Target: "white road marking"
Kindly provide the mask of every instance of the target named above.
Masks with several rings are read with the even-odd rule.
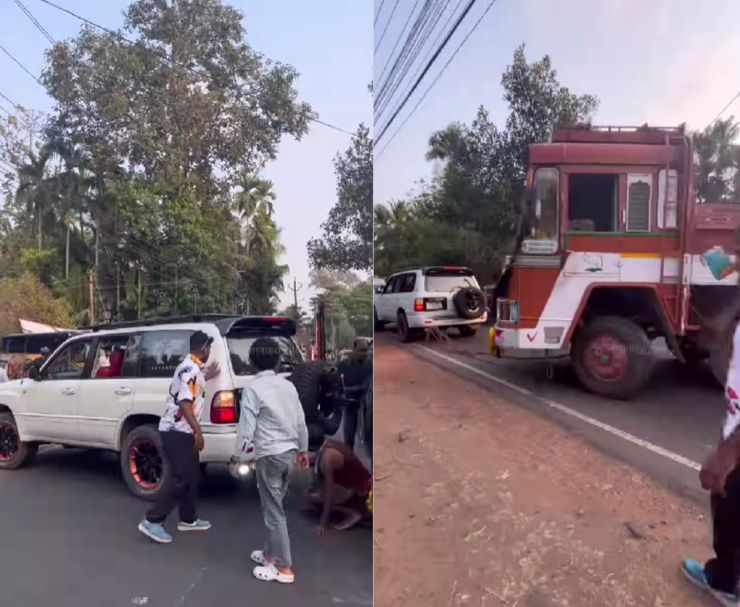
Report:
[[[701,465],[697,462],[619,429],[582,413],[560,403],[539,396],[527,389],[513,383],[481,370],[424,346],[418,345],[417,347],[437,357],[482,377],[495,382],[526,396],[532,397],[538,401],[552,408],[611,434],[624,440],[696,471],[701,470]]]

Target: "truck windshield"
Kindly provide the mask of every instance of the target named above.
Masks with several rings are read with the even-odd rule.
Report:
[[[226,336],[233,370],[236,375],[251,375],[257,372],[250,359],[249,354],[251,346],[257,339],[266,335],[252,331],[248,332],[239,332]],[[268,336],[277,342],[281,351],[281,357],[279,371],[284,372],[291,370],[294,365],[302,362],[301,354],[292,338],[287,335],[277,335],[273,333]]]
[[[525,201],[524,218],[524,230],[522,248],[524,252],[537,253],[553,253],[557,249],[558,229],[558,171],[553,168],[541,168],[536,171],[533,191],[533,195]]]

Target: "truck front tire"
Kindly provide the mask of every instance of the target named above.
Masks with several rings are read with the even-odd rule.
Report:
[[[575,335],[571,359],[575,373],[580,382],[587,390],[606,397],[625,400],[632,398],[649,380],[655,363],[650,341],[642,328],[628,319],[620,317],[600,317],[591,321]]]

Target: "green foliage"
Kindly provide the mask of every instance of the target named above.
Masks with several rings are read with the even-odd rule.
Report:
[[[220,311],[273,313],[287,268],[277,262],[283,250],[272,214],[275,197],[271,183],[259,178],[259,171],[274,157],[283,134],[299,138],[307,132],[311,111],[295,91],[296,71],[291,66],[270,61],[251,48],[245,38],[241,13],[220,0],[181,0],[174,3],[134,0],[126,11],[122,34],[136,42],[128,45],[119,36],[84,27],[77,37],[58,43],[48,51],[43,81],[56,106],[43,130],[33,116],[0,123],[0,159],[16,170],[2,181],[5,214],[0,229],[0,276],[17,276],[28,269],[71,301],[77,319],[88,305],[84,275],[89,267],[97,267],[96,310],[126,319],[191,312]]]
[[[356,275],[350,272],[336,271],[313,271],[311,277],[311,284],[322,292],[311,302],[315,310],[319,301],[323,301],[325,305],[327,330],[327,338],[332,345],[339,349],[351,348],[356,337],[373,335],[372,314],[373,293],[371,280],[362,280]]]
[[[492,122],[487,111],[482,106],[470,125],[455,123],[430,136],[427,160],[444,163],[441,175],[410,199],[375,208],[375,274],[384,277],[403,266],[423,264],[461,264],[470,266],[484,282],[492,281],[500,271],[504,256],[511,251],[516,229],[519,202],[523,192],[528,144],[546,140],[555,125],[586,121],[598,106],[598,100],[590,95],[576,95],[560,84],[548,56],[534,63],[528,63],[521,45],[501,78],[509,112],[505,129],[501,130]]]
[[[28,319],[58,327],[66,328],[73,326],[73,316],[67,300],[55,298],[49,290],[30,273],[25,273],[16,278],[0,278],[0,335],[16,332],[20,330],[18,318]]]
[[[322,226],[323,234],[321,239],[310,240],[308,247],[311,264],[315,269],[372,271],[373,263],[372,239],[373,235],[373,142],[366,126],[360,125],[350,147],[335,158],[335,170],[337,178],[337,202],[331,210],[327,219]]]
[[[694,184],[697,200],[704,202],[740,202],[740,146],[737,142],[740,131],[740,125],[732,116],[724,120],[717,120],[702,131],[693,133],[692,138],[694,149]]]

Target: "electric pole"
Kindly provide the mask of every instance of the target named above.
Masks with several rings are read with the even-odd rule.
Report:
[[[95,295],[94,297],[95,289],[94,282],[95,278],[94,271],[95,270],[91,269],[88,272],[88,286],[89,306],[88,310],[89,314],[90,325],[95,325]]]
[[[298,297],[297,295],[298,291],[302,289],[303,285],[297,282],[297,278],[294,278],[293,285],[290,289],[293,293],[294,297],[294,312],[296,324],[300,321],[298,303]]]

